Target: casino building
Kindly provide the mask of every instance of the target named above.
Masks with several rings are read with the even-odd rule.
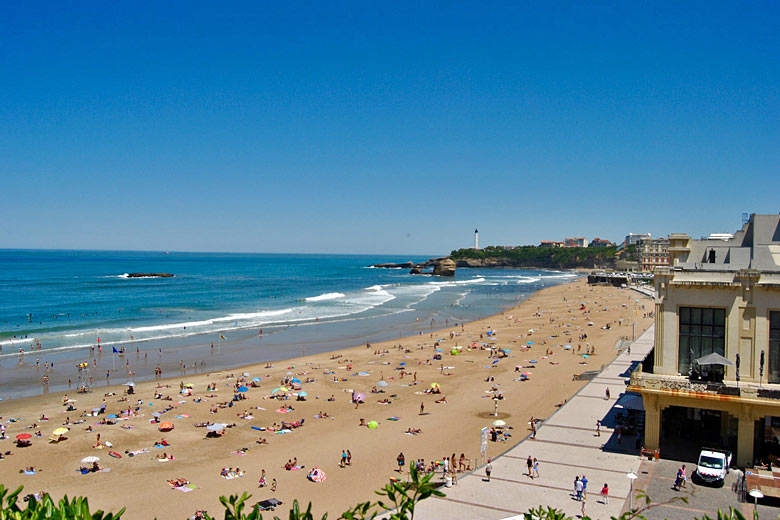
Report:
[[[754,460],[780,457],[780,215],[753,215],[730,240],[695,240],[685,234],[669,235],[669,267],[655,267],[655,345],[645,360],[631,375],[629,390],[641,393],[646,413],[643,443],[646,449],[660,449],[662,455],[694,460],[702,446],[733,449],[738,466],[752,466]]]

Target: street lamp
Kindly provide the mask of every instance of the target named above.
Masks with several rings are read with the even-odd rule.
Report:
[[[757,500],[760,498],[764,498],[764,496],[762,492],[757,488],[753,489],[748,494],[754,498],[754,511],[757,511]]]
[[[630,480],[629,503],[629,511],[632,511],[633,507],[632,508],[633,488],[633,483],[638,477],[637,473],[631,472],[626,474],[626,477]]]

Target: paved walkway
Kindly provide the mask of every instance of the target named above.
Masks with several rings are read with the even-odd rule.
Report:
[[[485,481],[484,467],[460,478],[457,486],[444,489],[446,498],[431,498],[419,504],[415,517],[423,519],[460,518],[492,520],[511,518],[539,505],[552,506],[572,516],[579,515],[581,504],[571,498],[575,475],[586,475],[589,482],[586,513],[593,518],[607,519],[621,514],[629,494],[629,481],[625,474],[638,471],[640,463],[634,437],[623,438],[621,444],[611,427],[616,411],[614,407],[624,395],[628,370],[632,363],[643,359],[653,346],[653,326],[632,344],[630,354],[626,351],[621,354],[541,426],[535,439],[526,438],[508,452],[494,460],[491,483]],[[529,455],[540,461],[540,478],[531,480],[526,473],[526,460]],[[610,484],[609,504],[603,504],[599,494],[604,482]],[[596,419],[601,419],[605,424],[599,437],[595,435]],[[605,400],[605,389],[610,388],[611,400]]]

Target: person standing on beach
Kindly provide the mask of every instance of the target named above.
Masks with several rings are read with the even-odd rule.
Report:
[[[342,450],[342,452],[339,464],[340,467],[345,467],[347,458],[346,450]]]
[[[405,464],[405,458],[403,453],[402,452],[398,454],[397,460],[397,464],[398,466],[397,470],[399,473],[403,471],[403,467]]]
[[[527,473],[530,478],[533,478],[532,472],[533,464],[533,460],[531,456],[529,455],[526,462],[528,473]]]
[[[421,402],[420,406],[420,410],[419,415],[424,415],[424,402]]]
[[[485,469],[486,474],[487,478],[487,480],[489,483],[491,479],[492,467],[491,459],[488,459],[486,468]]]
[[[599,436],[600,438],[600,427],[601,423],[600,420],[596,420],[596,436]]]
[[[540,477],[539,472],[539,463],[538,461],[535,457],[533,460],[533,478],[538,478]]]
[[[346,465],[351,465],[352,455],[351,456],[351,452],[348,448],[347,451]]]

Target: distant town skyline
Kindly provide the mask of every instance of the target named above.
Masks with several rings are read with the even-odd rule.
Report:
[[[90,1],[76,5],[13,3],[5,6],[0,35],[0,65],[6,73],[0,87],[0,173],[2,181],[0,248],[20,248],[440,255],[472,245],[478,227],[480,245],[524,245],[576,236],[620,241],[630,232],[661,236],[680,231],[695,237],[740,229],[742,213],[777,213],[780,188],[780,5],[772,2],[556,4],[546,2],[429,4],[261,4],[239,1],[228,9],[212,3],[105,4]]]

